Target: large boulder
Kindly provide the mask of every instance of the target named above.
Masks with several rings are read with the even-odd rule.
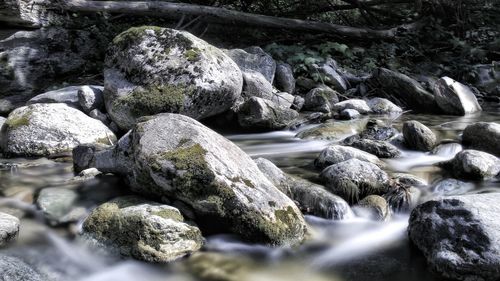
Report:
[[[84,113],[65,104],[35,104],[19,108],[10,113],[0,132],[0,146],[5,154],[13,156],[43,156],[54,155],[69,152],[75,147],[80,144],[88,143],[113,144],[116,140],[114,133],[107,128],[103,123],[84,114]]]
[[[44,281],[48,279],[44,278],[31,267],[23,261],[21,259],[11,256],[4,255],[0,255],[0,280],[11,281],[17,280],[30,281]]]
[[[119,197],[96,208],[85,220],[82,227],[84,237],[97,244],[109,248],[112,252],[115,251],[123,256],[150,262],[170,262],[200,249],[203,243],[203,238],[198,228],[185,222],[183,217],[178,209],[167,205],[163,205],[132,196]]]
[[[437,144],[437,138],[433,131],[421,123],[413,120],[414,121],[408,121],[404,122],[403,127],[403,133],[404,141],[406,146],[411,149],[425,151],[429,151],[433,149]]]
[[[295,80],[292,67],[289,64],[285,63],[277,63],[276,67],[275,78],[275,84],[278,89],[287,93],[292,94],[295,92],[296,80]]]
[[[454,80],[448,77],[443,77],[434,83],[434,92],[437,104],[445,114],[458,115],[464,115],[474,113],[482,110],[474,94],[471,89],[457,81]]]
[[[427,112],[436,113],[440,112],[433,94],[422,87],[419,82],[403,74],[383,68],[379,68],[372,74],[372,79],[380,85],[379,96],[389,99],[397,104],[397,105],[406,109],[411,109],[418,112]]]
[[[224,51],[238,66],[242,72],[246,72],[251,71],[261,73],[269,83],[273,83],[276,70],[276,63],[273,58],[259,47],[250,47],[244,50],[240,49],[236,49],[224,50]]]
[[[445,277],[457,280],[483,280],[494,281],[500,279],[500,222],[497,218],[500,211],[500,193],[488,193],[484,194],[466,195],[451,197],[447,197],[426,202],[414,209],[410,217],[408,229],[410,240],[422,251],[431,267]]]
[[[86,71],[93,73],[99,64],[103,55],[102,48],[96,47],[103,43],[91,31],[75,30],[67,30],[57,27],[52,27],[29,31],[20,31],[5,39],[0,41],[0,114],[5,114],[22,105],[28,100],[48,87],[61,82],[63,76],[66,81],[72,77],[80,76]]]
[[[311,90],[306,94],[305,99],[304,107],[306,110],[323,112],[326,113],[330,113],[334,105],[340,101],[337,95],[337,92],[328,87],[318,87],[320,88],[315,88]]]
[[[481,180],[491,178],[497,176],[500,172],[500,159],[490,154],[475,150],[463,150],[456,154],[454,158],[448,161],[439,163],[439,165],[448,171],[454,176],[458,178],[465,178]]]
[[[323,169],[328,166],[342,162],[351,159],[357,159],[363,161],[372,163],[378,165],[384,165],[378,158],[378,157],[366,152],[353,147],[338,145],[331,145],[326,148],[322,150],[320,154],[314,162],[315,167]]]
[[[304,213],[324,218],[341,220],[350,217],[352,213],[348,203],[340,197],[329,192],[319,185],[310,182],[306,180],[294,177],[285,173],[270,161],[264,158],[259,158],[254,160],[260,169],[272,183],[290,198],[296,202],[298,206]]]
[[[244,80],[243,90],[242,94],[246,97],[258,97],[270,100],[273,95],[273,87],[265,78],[262,74],[254,71],[244,71],[243,74],[243,82]]]
[[[123,175],[135,192],[154,197],[181,201],[195,213],[197,225],[210,232],[229,231],[240,235],[245,239],[277,245],[281,245],[301,241],[306,231],[306,225],[302,216],[295,204],[274,186],[262,173],[250,157],[234,144],[195,120],[184,115],[172,114],[161,114],[145,119],[136,125],[131,132],[124,136],[113,149],[100,151],[90,149],[86,150],[90,155],[81,154],[74,160],[82,165],[83,161],[103,172],[111,172]]]
[[[0,246],[3,246],[17,238],[19,231],[20,223],[19,219],[11,215],[4,213],[0,212]]]
[[[500,157],[500,124],[491,122],[479,122],[467,126],[463,132],[462,139],[463,144],[470,147],[474,149],[485,151]]]
[[[330,166],[324,169],[320,175],[320,177],[325,183],[327,189],[343,198],[351,203],[355,203],[361,199],[369,195],[380,195],[386,193],[389,189],[389,178],[387,174],[376,165],[368,162],[361,161],[354,158]]]
[[[298,112],[289,108],[283,107],[269,100],[256,97],[252,97],[240,106],[237,116],[238,116],[238,122],[241,127],[253,130],[275,130],[282,129],[288,126],[299,116]]]
[[[104,74],[106,107],[112,120],[123,129],[130,129],[139,117],[165,112],[181,113],[196,119],[201,119],[216,115],[230,109],[240,96],[243,83],[242,75],[237,65],[219,49],[198,38],[187,32],[165,28],[145,26],[132,28],[115,37],[107,52]]]

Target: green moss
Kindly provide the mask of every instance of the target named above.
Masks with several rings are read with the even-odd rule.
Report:
[[[153,215],[156,215],[165,219],[172,219],[178,221],[184,221],[184,219],[182,215],[177,211],[172,209],[164,209],[154,212],[150,213]]]
[[[185,97],[191,95],[196,91],[191,87],[180,85],[153,85],[146,87],[138,87],[131,93],[114,101],[113,105],[117,107],[124,106],[128,108],[135,117],[138,117],[148,115],[152,115],[163,112],[172,112],[177,113],[183,111]]]
[[[25,126],[29,125],[31,115],[29,112],[19,116],[12,116],[7,119],[5,123],[5,125],[9,127],[10,129],[14,129],[19,127],[21,126]]]
[[[173,151],[167,152],[161,155],[161,159],[167,159],[172,162],[173,162],[176,168],[181,170],[196,169],[203,169],[203,170],[207,168],[205,160],[205,156],[207,152],[202,146],[198,144],[193,144],[195,145],[185,148],[179,148]]]
[[[134,42],[145,34],[145,30],[153,30],[157,35],[162,33],[165,29],[161,28],[162,27],[150,26],[141,26],[139,27],[133,27],[123,32],[116,36],[113,40],[113,44],[123,47],[127,46],[132,42]]]
[[[192,48],[185,51],[184,55],[188,61],[193,62],[199,61],[200,59],[200,49],[196,48]]]

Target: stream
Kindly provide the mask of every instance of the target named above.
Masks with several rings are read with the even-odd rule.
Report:
[[[71,161],[43,159],[0,159],[0,211],[22,216],[20,235],[17,241],[6,248],[1,249],[0,253],[20,258],[49,280],[79,280],[90,281],[113,280],[199,280],[195,278],[210,280],[371,280],[399,280],[403,281],[424,280],[439,280],[426,265],[424,257],[411,246],[407,237],[408,213],[396,214],[388,221],[382,222],[370,220],[352,215],[345,220],[337,221],[310,216],[305,216],[312,230],[312,238],[300,246],[277,248],[247,244],[230,235],[219,235],[208,237],[202,252],[195,254],[193,259],[184,259],[169,265],[152,265],[130,260],[121,260],[88,250],[78,239],[80,224],[52,227],[44,221],[43,214],[33,203],[39,191],[47,187],[69,187],[66,181],[74,176]],[[462,117],[437,115],[405,114],[391,121],[400,132],[404,121],[417,120],[433,129],[443,144],[431,153],[403,150],[402,156],[394,159],[384,159],[387,171],[391,173],[409,173],[426,181],[429,185],[421,190],[420,203],[439,196],[500,191],[498,182],[488,181],[479,183],[469,182],[458,185],[442,184],[442,180],[447,177],[434,164],[451,158],[462,149],[458,141],[463,129],[469,124],[479,121],[500,122],[500,109],[485,104],[483,113]],[[288,173],[317,183],[319,171],[315,170],[312,163],[322,149],[333,141],[299,139],[295,137],[298,131],[279,131],[259,134],[224,134],[253,158],[265,157]],[[102,199],[128,193],[124,184],[114,177],[105,177],[79,189],[92,196]],[[304,130],[318,125],[308,125],[297,130]]]

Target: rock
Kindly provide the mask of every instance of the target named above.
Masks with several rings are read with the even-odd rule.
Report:
[[[419,189],[409,185],[402,184],[401,183],[397,184],[386,193],[383,196],[394,213],[402,213],[400,212],[406,213],[410,211],[417,206],[421,195],[421,191]]]
[[[320,87],[323,86],[323,85],[309,78],[303,77],[301,76],[296,79],[296,88],[298,88],[302,93],[302,91],[307,92],[314,88]]]
[[[426,90],[415,80],[403,74],[383,68],[379,68],[372,74],[372,80],[378,83],[380,91],[378,92],[379,96],[389,99],[397,104],[397,105],[406,109],[410,109],[414,111],[421,112],[439,113],[440,109],[437,105],[434,95]]]
[[[271,56],[258,47],[251,47],[244,50],[240,49],[223,50],[238,66],[242,72],[252,71],[256,72],[261,73],[270,84],[274,83],[273,82],[276,70],[276,63]]]
[[[5,114],[20,106],[24,105],[30,98],[43,91],[48,87],[57,84],[62,77],[69,79],[73,76],[81,76],[84,71],[91,72],[100,68],[98,61],[102,61],[103,48],[96,47],[107,43],[99,41],[100,36],[95,36],[96,31],[68,30],[58,27],[51,27],[38,29],[33,31],[19,31],[7,38],[0,41],[0,57],[2,62],[0,70],[0,114]]]
[[[0,255],[0,280],[11,281],[17,280],[28,281],[42,281],[46,279],[41,276],[27,264],[23,261],[15,257],[4,255]]]
[[[473,83],[474,86],[486,92],[492,92],[499,85],[500,81],[500,63],[497,61],[493,61],[489,64],[480,64],[472,66],[473,71],[472,74],[473,77],[470,77],[469,82]]]
[[[79,86],[71,86],[47,92],[36,96],[29,100],[26,104],[45,103],[64,103],[72,107],[77,109],[82,110],[78,100],[78,91],[83,87]]]
[[[500,171],[500,160],[493,155],[483,152],[475,150],[464,150],[456,154],[454,158],[448,161],[438,163],[438,165],[442,167],[454,176],[458,178],[473,179],[481,180],[491,178],[497,176]]]
[[[302,179],[293,177],[285,173],[268,160],[263,158],[258,158],[254,160],[262,173],[278,188],[291,199],[295,201],[303,213],[312,215],[329,219],[341,220],[350,217],[352,213],[348,203],[343,199],[327,191],[321,186]]]
[[[475,187],[474,183],[466,182],[454,179],[444,179],[436,184],[432,189],[432,193],[441,196],[462,195],[475,189]]]
[[[309,91],[305,97],[305,102],[304,106],[306,110],[323,112],[326,113],[330,113],[334,104],[338,103],[339,99],[338,100],[337,92],[328,87],[322,87],[318,88],[315,88]]]
[[[357,159],[351,159],[332,165],[326,168],[321,172],[320,177],[325,183],[327,189],[335,194],[340,196],[350,203],[356,203],[361,199],[369,195],[380,195],[387,192],[389,179],[388,175],[376,165],[372,163],[361,161]]]
[[[474,94],[470,88],[448,77],[443,77],[434,84],[434,92],[436,101],[443,113],[453,115],[464,115],[474,113],[482,110]]]
[[[97,109],[93,109],[95,110],[90,111],[88,115],[92,118],[100,121],[104,124],[106,124],[106,125],[110,123],[110,121],[107,115],[103,113],[99,110]]]
[[[273,94],[271,100],[272,102],[281,107],[284,108],[290,109],[290,108],[295,110],[296,109],[292,108],[295,100],[295,96],[292,95],[285,92],[279,92]]]
[[[78,98],[78,102],[83,111],[88,114],[93,110],[97,109],[98,110],[104,110],[104,100],[103,93],[104,87],[98,86],[81,86],[77,93]]]
[[[323,64],[322,66],[313,66],[314,70],[313,74],[317,74],[321,75],[322,80],[325,84],[330,86],[335,90],[341,93],[344,93],[348,88],[347,82],[345,80],[331,65],[327,64]]]
[[[288,126],[298,117],[298,113],[294,110],[287,108],[280,107],[271,101],[256,97],[252,97],[241,106],[238,112],[238,121],[241,127],[256,130],[273,130],[282,129]]]
[[[345,121],[329,121],[316,127],[304,130],[298,133],[296,137],[303,139],[311,139],[334,140],[340,140],[347,137],[355,134],[363,130],[366,124],[366,120],[360,119]]]
[[[350,99],[345,101],[337,103],[333,106],[333,110],[339,112],[340,112],[346,109],[352,109],[356,110],[360,113],[362,114],[366,114],[370,112],[370,108],[366,102],[366,101],[359,99]]]
[[[226,55],[222,51],[187,32],[165,28],[147,26],[132,28],[118,35],[110,46],[105,61],[104,78],[105,88],[104,97],[108,113],[113,121],[123,129],[130,129],[139,117],[152,115],[162,112],[171,112],[184,114],[196,119],[201,119],[216,115],[230,109],[241,94],[243,80],[241,72],[236,64]]]
[[[183,217],[177,209],[167,205],[163,205],[133,196],[117,198],[96,208],[85,220],[83,224],[83,236],[116,251],[123,256],[130,257],[144,261],[162,263],[173,261],[200,249],[203,243],[203,238],[198,228],[185,222]]]
[[[88,214],[85,208],[77,204],[79,194],[74,190],[63,188],[43,188],[40,192],[36,201],[38,208],[43,212],[44,216],[50,224],[54,226],[68,223],[77,222]]]
[[[427,202],[414,209],[410,217],[408,231],[410,239],[423,253],[429,265],[444,277],[459,280],[487,280],[494,281],[500,278],[500,226],[500,221],[496,219],[500,211],[500,193],[489,193],[485,194],[465,195],[433,200]]]
[[[368,104],[372,112],[376,114],[395,114],[402,113],[403,111],[400,107],[396,105],[387,99],[383,98],[380,98],[376,97],[376,98],[369,99]]]
[[[4,117],[0,116],[0,130],[7,119]]]
[[[376,156],[353,147],[344,146],[340,145],[331,145],[324,149],[323,149],[319,156],[315,159],[314,164],[316,167],[322,169],[328,166],[342,162],[351,159],[357,159],[363,161],[372,163],[378,165],[384,165]]]
[[[270,100],[273,95],[273,88],[272,86],[261,73],[253,71],[243,71],[243,79],[244,83],[243,88],[243,95],[246,97],[257,97],[266,99]]]
[[[277,63],[276,68],[275,77],[275,81],[274,81],[277,88],[282,91],[286,92],[290,94],[294,94],[296,81],[293,74],[293,70],[291,66],[289,64],[285,63]]]
[[[481,150],[495,155],[500,158],[500,124],[491,122],[479,122],[467,126],[463,132],[462,139],[463,144],[468,146],[474,149]]]
[[[0,246],[3,246],[16,239],[18,235],[19,231],[20,223],[19,219],[11,215],[4,213],[0,212]],[[1,272],[1,266],[0,268],[0,274]]]
[[[358,202],[355,209],[355,212],[358,208],[363,209],[356,212],[359,214],[362,216],[368,217],[375,220],[385,221],[390,217],[391,211],[388,204],[384,198],[378,195],[369,195],[364,198]]]
[[[0,132],[1,146],[4,153],[13,156],[46,156],[69,152],[79,144],[90,143],[113,144],[116,140],[115,135],[101,122],[91,118],[80,111],[70,107],[65,104],[35,104],[23,107],[15,110],[10,114]]]
[[[427,186],[427,182],[423,179],[411,174],[399,173],[395,173],[393,174],[392,175],[392,179],[404,185],[416,186],[420,187],[421,185],[422,187]]]
[[[291,108],[297,111],[301,111],[305,104],[305,99],[298,95],[294,97],[294,100],[292,105]]]
[[[192,209],[196,217],[196,221],[204,231],[231,232],[240,235],[244,239],[276,245],[292,244],[302,240],[306,230],[304,219],[295,204],[275,187],[260,171],[252,159],[233,143],[196,121],[186,116],[175,114],[161,114],[153,117],[145,118],[143,122],[137,124],[132,131],[123,137],[114,148],[102,151],[88,149],[88,153],[96,154],[83,158],[90,159],[88,164],[103,172],[110,172],[121,175],[126,178],[134,192],[145,195],[181,201]]]
[[[357,110],[353,109],[345,109],[341,111],[339,117],[343,120],[350,120],[359,118],[361,115]]]
[[[425,151],[429,151],[433,149],[437,144],[437,140],[436,136],[433,131],[421,123],[413,120],[414,121],[408,121],[404,122],[403,127],[403,132],[404,142],[406,146],[410,149]]]
[[[385,141],[374,140],[368,139],[363,139],[356,137],[352,137],[345,140],[344,142],[348,145],[366,152],[374,155],[381,158],[394,158],[400,156],[402,152],[398,148],[391,144]]]
[[[380,141],[389,141],[395,137],[399,134],[398,130],[390,126],[385,125],[383,121],[379,120],[371,119],[367,122],[365,130],[360,133],[359,137],[363,139],[377,140]]]

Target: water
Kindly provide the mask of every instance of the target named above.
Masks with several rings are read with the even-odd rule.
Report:
[[[209,280],[371,280],[439,280],[427,267],[421,254],[410,246],[406,233],[408,214],[400,214],[385,222],[379,222],[357,217],[336,221],[307,216],[306,220],[311,227],[312,239],[302,245],[294,247],[273,248],[245,243],[230,235],[220,235],[208,237],[203,251],[188,258],[169,265],[152,265],[130,260],[121,260],[90,251],[77,240],[80,223],[56,227],[48,227],[43,218],[43,214],[33,203],[39,191],[47,187],[73,188],[92,200],[103,200],[112,196],[128,192],[119,179],[98,181],[85,186],[67,181],[73,178],[72,163],[43,159],[0,159],[0,211],[8,212],[18,216],[23,216],[20,237],[13,245],[0,250],[0,254],[9,254],[20,258],[37,269],[43,277],[53,280],[107,281],[112,280],[196,280],[196,276]],[[418,115],[406,114],[392,121],[399,130],[405,120],[417,120],[431,127],[445,143],[432,152],[428,153],[404,150],[402,156],[396,159],[386,160],[386,170],[391,173],[402,172],[417,176],[429,183],[428,187],[421,189],[423,202],[437,196],[484,192],[498,192],[498,182],[460,182],[446,179],[446,175],[433,164],[451,158],[462,149],[459,141],[461,132],[467,125],[476,121],[500,121],[499,108],[485,106],[486,112],[465,117]],[[321,150],[332,142],[321,140],[302,140],[295,137],[299,131],[282,131],[259,134],[226,135],[251,156],[268,158],[288,173],[317,182],[318,171],[314,169],[312,162]],[[318,125],[310,125],[299,129],[305,130]]]

